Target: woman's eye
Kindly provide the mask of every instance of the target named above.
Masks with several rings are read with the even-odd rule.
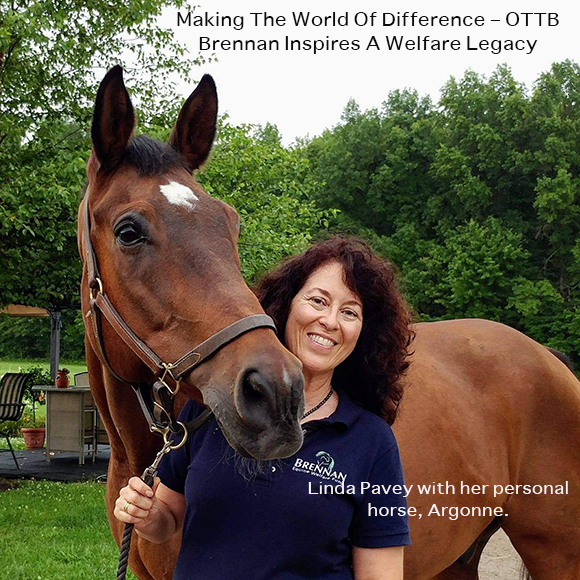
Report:
[[[343,311],[346,316],[350,318],[358,318],[358,313],[352,310],[346,310],[344,311]]]
[[[128,246],[133,245],[137,243],[142,239],[142,235],[138,227],[133,224],[125,224],[118,228],[115,234],[118,241],[122,244]]]
[[[310,299],[310,301],[317,305],[323,306],[325,303],[323,299],[318,297],[314,297]]]

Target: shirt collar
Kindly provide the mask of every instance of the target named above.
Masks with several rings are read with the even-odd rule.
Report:
[[[331,425],[345,430],[352,426],[355,421],[362,411],[362,407],[356,402],[352,398],[344,389],[336,389],[339,396],[339,401],[336,410],[328,417],[321,419],[311,421],[304,424],[305,427],[314,429],[322,426]]]

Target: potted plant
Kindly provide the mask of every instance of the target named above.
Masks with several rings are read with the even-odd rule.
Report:
[[[39,449],[44,446],[45,436],[45,428],[40,419],[37,424],[35,416],[34,418],[28,408],[20,421],[21,425],[21,431],[24,441],[26,449]],[[38,400],[42,404],[44,397],[42,392]]]
[[[37,427],[33,428],[20,428],[23,436],[26,449],[39,449],[43,448],[45,439],[45,427]]]
[[[63,369],[58,369],[56,376],[55,383],[56,387],[61,388],[66,388],[70,385],[69,370],[65,368],[61,368]]]
[[[22,418],[17,424],[20,426],[26,449],[38,449],[43,447],[45,438],[45,432],[44,419],[37,419],[36,414],[36,404],[42,405],[46,404],[44,392],[37,393],[32,391],[32,386],[37,385],[49,385],[51,381],[50,373],[38,365],[29,367],[23,371],[33,376],[25,397],[29,404],[32,403],[32,409],[28,408],[25,411]]]

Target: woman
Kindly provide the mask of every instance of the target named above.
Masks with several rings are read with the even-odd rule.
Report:
[[[403,578],[403,545],[410,544],[403,476],[397,445],[389,425],[394,422],[402,392],[400,380],[408,365],[408,348],[413,337],[408,308],[398,292],[390,266],[360,241],[338,237],[315,245],[267,275],[256,291],[266,312],[275,320],[285,346],[303,362],[306,406],[302,421],[305,437],[302,449],[289,459],[260,463],[261,468],[249,475],[242,460],[228,446],[214,420],[193,436],[183,448],[168,455],[162,462],[160,481],[151,489],[135,476],[121,491],[113,514],[121,521],[134,523],[137,533],[154,542],[162,542],[181,529],[184,533],[174,579],[317,579],[394,580]],[[187,422],[203,409],[191,400],[183,409],[181,419]]]

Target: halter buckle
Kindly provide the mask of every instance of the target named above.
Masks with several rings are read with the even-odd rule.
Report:
[[[171,371],[174,367],[174,365],[170,363],[162,363],[164,370],[162,376],[158,379],[168,390],[173,397],[175,397],[179,391],[180,387],[181,379],[176,379],[173,375]],[[172,390],[171,388],[165,380],[168,373],[171,378],[175,383],[175,388]]]
[[[96,299],[96,295],[93,293],[95,292],[98,294],[104,294],[104,290],[103,285],[101,280],[98,277],[94,279],[96,281],[98,285],[98,289],[94,287],[90,288],[91,295],[91,299],[94,300]]]
[[[155,430],[152,425],[152,430],[153,430],[159,431],[163,433],[166,430],[171,430],[172,417],[171,416],[168,410],[162,405],[156,401],[154,401],[153,406],[158,409],[166,416],[168,425],[166,426],[168,427],[161,428],[157,427]]]

